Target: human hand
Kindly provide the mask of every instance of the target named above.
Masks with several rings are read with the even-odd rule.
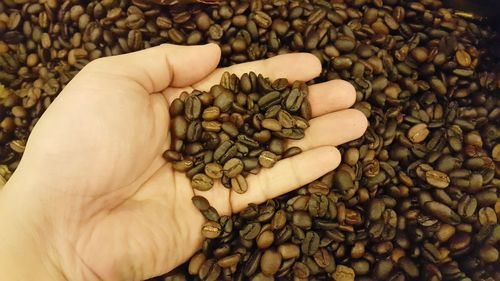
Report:
[[[240,211],[250,203],[260,203],[297,188],[320,177],[338,166],[341,157],[335,146],[360,137],[367,127],[367,120],[361,112],[347,108],[355,102],[355,92],[352,86],[344,81],[337,80],[310,86],[309,95],[313,116],[304,139],[290,142],[290,146],[299,146],[305,151],[296,156],[280,161],[272,168],[247,177],[249,188],[246,194],[236,194],[218,183],[208,192],[193,191],[186,176],[173,170],[171,164],[162,159],[162,154],[170,145],[168,104],[184,90],[189,92],[194,88],[207,91],[220,80],[221,75],[225,70],[238,75],[252,71],[274,79],[284,77],[291,81],[312,79],[320,74],[321,66],[318,60],[311,54],[288,54],[265,60],[241,64],[217,70],[221,50],[214,44],[188,47],[165,45],[130,54],[100,59],[90,63],[69,83],[38,122],[31,134],[22,161],[0,195],[0,239],[7,242],[0,242],[0,268],[11,272],[12,279],[63,280],[142,280],[167,272],[188,259],[201,246],[202,238],[200,228],[205,220],[191,202],[193,195],[203,195],[222,215]],[[16,272],[16,267],[24,272]]]

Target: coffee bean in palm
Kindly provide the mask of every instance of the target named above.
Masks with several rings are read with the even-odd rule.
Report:
[[[177,116],[173,118],[172,128],[173,136],[178,139],[182,140],[186,138],[188,123],[186,119],[182,116]]]
[[[222,178],[223,174],[223,168],[220,164],[216,163],[207,163],[205,166],[204,170],[206,175],[211,178],[214,179],[218,179]]]
[[[269,145],[269,151],[277,155],[282,155],[284,152],[285,145],[282,139],[273,138],[270,142]]]
[[[198,275],[201,280],[208,281],[215,281],[217,280],[221,273],[221,269],[219,265],[215,263],[215,261],[211,259],[207,259],[202,265],[199,270]]]
[[[202,106],[201,102],[197,96],[192,95],[188,97],[187,97],[185,101],[184,108],[184,113],[187,119],[189,120],[193,120],[197,119],[200,115],[201,114]]]
[[[195,196],[191,199],[196,208],[200,210],[201,211],[205,211],[209,209],[210,205],[207,199],[201,196]]]
[[[207,210],[203,211],[202,210],[202,215],[208,220],[214,221],[218,221],[220,218],[220,217],[217,211],[214,207],[210,206]]]
[[[237,193],[241,194],[245,193],[248,189],[248,185],[246,180],[245,177],[240,174],[235,177],[231,178],[230,181],[231,189]]]
[[[291,147],[284,151],[284,152],[282,156],[283,158],[287,158],[292,157],[301,153],[302,151],[302,149],[298,147]]]
[[[169,161],[174,162],[174,161],[178,161],[182,160],[182,154],[176,151],[168,150],[163,153],[163,158],[164,158]]]
[[[265,168],[269,168],[273,167],[278,160],[279,160],[279,156],[269,151],[263,151],[259,156],[258,160],[260,165]]]
[[[233,178],[240,174],[243,170],[244,169],[244,165],[242,161],[240,159],[236,158],[232,158],[225,163],[223,167],[224,175],[230,178]]]
[[[192,275],[197,275],[206,259],[206,256],[201,252],[200,252],[191,257],[191,258],[188,265],[188,273]]]
[[[271,131],[281,131],[282,127],[278,120],[274,119],[263,119],[261,125],[262,127]]]
[[[204,174],[195,174],[191,180],[191,184],[193,188],[201,191],[205,191],[209,190],[213,187],[214,183],[213,179]]]
[[[212,239],[216,238],[220,235],[222,230],[220,224],[214,221],[208,221],[202,226],[202,230],[201,231],[203,236],[207,238]]]
[[[234,100],[234,94],[230,91],[226,89],[215,98],[214,102],[214,106],[218,107],[221,111],[222,112],[227,112],[231,107]]]
[[[176,117],[174,116],[181,115],[184,111],[184,102],[178,98],[177,98],[172,101],[172,102],[169,109],[171,117]]]
[[[184,159],[173,163],[172,166],[173,169],[180,172],[186,172],[194,166],[194,162],[193,161],[188,159]]]

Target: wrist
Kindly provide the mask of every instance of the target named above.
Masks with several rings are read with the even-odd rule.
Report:
[[[24,198],[16,196],[16,192],[11,192],[15,187],[7,185],[0,193],[0,272],[2,272],[2,279],[15,281],[20,280],[53,280],[57,281],[62,280],[66,280],[64,275],[58,268],[55,258],[57,252],[52,248],[48,236],[43,233],[47,230],[42,224],[43,218],[37,218],[37,212],[31,212],[30,208],[33,207],[27,202],[23,202]]]

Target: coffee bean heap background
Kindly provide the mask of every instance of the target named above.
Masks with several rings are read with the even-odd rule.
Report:
[[[216,180],[221,180],[224,186],[240,194],[247,192],[248,186],[245,177],[249,174],[257,174],[261,167],[270,169],[278,160],[296,155],[302,151],[299,147],[290,147],[286,149],[286,139],[299,139],[304,138],[304,131],[309,125],[308,121],[311,117],[311,106],[307,98],[308,88],[304,82],[296,81],[290,87],[288,79],[283,78],[272,81],[252,72],[243,74],[241,78],[226,72],[221,77],[220,85],[213,85],[208,92],[195,90],[191,93],[184,92],[172,102],[170,108],[172,140],[170,149],[164,152],[164,158],[173,162],[172,168],[185,173],[191,180],[192,188],[202,191],[211,190]]]
[[[339,78],[349,80],[357,90],[356,107],[369,118],[370,126],[364,136],[341,147],[343,162],[337,170],[298,190],[220,221],[214,210],[205,212],[221,225],[221,236],[204,242],[204,250],[166,280],[214,279],[241,280],[272,280],[271,275],[280,280],[352,280],[355,274],[357,280],[499,280],[500,206],[499,196],[500,152],[498,120],[500,111],[498,96],[497,61],[488,48],[494,35],[490,29],[467,14],[447,9],[437,0],[364,0],[268,1],[258,0],[228,1],[218,6],[160,7],[141,0],[36,1],[20,0],[2,0],[0,5],[0,156],[2,181],[7,180],[17,165],[32,127],[67,82],[88,62],[99,57],[130,52],[167,42],[185,45],[212,42],[219,44],[222,50],[221,66],[265,58],[284,53],[303,51],[313,53],[322,61],[323,70],[316,82]]]

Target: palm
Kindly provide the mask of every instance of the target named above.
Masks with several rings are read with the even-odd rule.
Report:
[[[139,81],[119,71],[102,72],[99,67],[90,67],[79,74],[65,89],[37,125],[31,136],[24,158],[19,167],[19,173],[30,170],[31,180],[45,182],[49,189],[35,190],[40,197],[52,200],[51,209],[60,237],[87,268],[104,280],[141,280],[164,272],[183,262],[200,247],[202,239],[200,231],[203,218],[191,203],[193,192],[185,175],[174,171],[162,158],[163,151],[169,147],[170,138],[168,130],[168,105],[183,90],[197,89],[206,90],[218,81],[221,71],[217,70],[203,80],[191,78],[190,84],[173,81],[174,86],[192,85],[182,89],[171,87],[153,94],[164,87],[149,87],[147,82]],[[349,107],[353,100],[353,91],[345,83],[337,81],[318,85],[311,89],[311,101],[316,118],[311,121],[310,135],[295,144],[307,151],[302,154],[280,162],[274,167],[248,178],[249,190],[245,195],[232,194],[219,183],[207,192],[201,192],[220,213],[225,214],[240,210],[250,203],[258,203],[298,187],[322,175],[339,163],[338,152],[330,147],[357,137],[364,131],[367,122],[358,112],[346,110],[331,113]],[[292,57],[276,60],[274,64],[260,62],[233,67],[228,70],[239,74],[253,70],[275,78],[284,76],[290,79],[309,80],[317,74],[313,57],[302,55],[301,69],[294,68]],[[314,105],[316,92],[327,91],[336,86],[340,100],[320,98],[325,102]],[[323,134],[325,127],[349,125],[351,129],[336,135]]]

